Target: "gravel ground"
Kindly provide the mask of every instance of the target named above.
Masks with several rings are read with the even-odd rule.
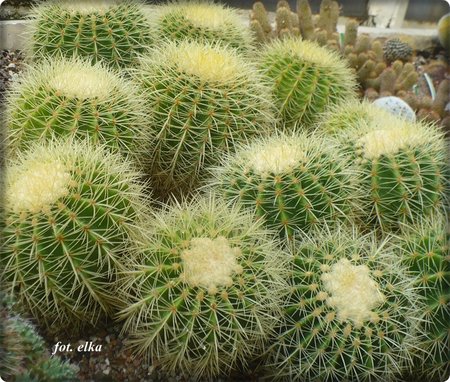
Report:
[[[2,50],[0,54],[0,102],[3,102],[5,91],[12,80],[17,77],[19,73],[23,70],[23,64],[24,56],[22,51],[16,50],[17,51]]]

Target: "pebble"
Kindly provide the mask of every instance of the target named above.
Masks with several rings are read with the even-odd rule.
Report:
[[[406,102],[399,98],[394,96],[389,96],[387,97],[383,97],[379,98],[373,102],[373,106],[374,105],[400,118],[406,119],[411,122],[415,122],[416,116],[414,111]]]

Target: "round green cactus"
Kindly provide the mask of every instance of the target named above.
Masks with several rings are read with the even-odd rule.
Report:
[[[327,231],[319,232],[292,247],[292,273],[289,279],[291,287],[284,304],[284,317],[272,347],[267,365],[267,375],[270,380],[303,381],[393,381],[397,373],[409,369],[411,358],[409,351],[420,340],[416,330],[420,317],[417,313],[423,305],[416,291],[413,278],[407,276],[406,268],[392,256],[391,250],[387,248],[387,241],[377,245],[374,235],[359,236],[356,231],[348,232],[341,228],[334,232]]]
[[[121,270],[129,241],[138,236],[139,212],[144,211],[142,186],[130,163],[119,156],[108,153],[101,146],[93,147],[84,142],[68,141],[55,141],[45,145],[40,143],[7,165],[5,195],[5,226],[2,233],[1,265],[3,270],[0,276],[10,293],[15,293],[20,301],[44,325],[56,329],[78,328],[86,324],[93,324],[101,317],[113,311],[116,301],[110,283],[114,281],[117,272]]]
[[[359,167],[361,176],[361,188],[367,197],[366,214],[365,222],[371,227],[378,226],[385,230],[394,230],[398,228],[399,222],[407,222],[429,214],[442,205],[445,192],[445,175],[446,159],[445,142],[442,133],[435,126],[422,123],[412,123],[380,113],[379,117],[371,123],[365,123],[344,131],[337,136],[341,143],[342,150],[349,153],[349,160],[354,159],[355,164]]]
[[[228,200],[241,203],[262,218],[270,229],[276,230],[285,236],[290,237],[298,230],[307,231],[314,226],[331,222],[339,218],[351,219],[352,211],[357,211],[359,201],[361,197],[353,180],[357,176],[350,162],[344,160],[345,156],[340,156],[333,142],[319,135],[309,135],[297,132],[290,135],[282,134],[261,138],[243,147],[223,162],[222,166],[214,169],[215,180],[211,183],[220,190]]]
[[[119,316],[126,319],[125,330],[129,330],[132,346],[137,353],[143,353],[158,360],[165,369],[178,371],[193,378],[210,377],[226,374],[238,366],[245,366],[248,361],[260,353],[277,320],[281,291],[288,286],[283,279],[285,275],[286,255],[277,249],[277,241],[258,223],[253,223],[251,215],[236,208],[231,208],[214,196],[206,198],[195,198],[191,203],[182,203],[155,214],[149,223],[150,237],[142,244],[140,256],[121,281],[122,286],[120,295],[125,305]]]
[[[351,100],[343,103],[330,107],[321,118],[319,125],[319,130],[328,135],[333,136],[337,136],[350,129],[356,129],[365,124],[377,125],[381,128],[385,120],[393,117],[383,110],[375,106],[371,103],[367,101]]]
[[[162,39],[167,38],[174,41],[182,41],[187,39],[208,42],[218,42],[238,49],[244,52],[251,49],[253,40],[250,31],[245,27],[236,11],[223,5],[209,1],[184,1],[182,0],[168,3],[157,8],[155,17],[153,22],[155,31],[155,39]]]
[[[101,61],[115,68],[126,68],[137,64],[137,56],[145,51],[147,46],[152,42],[150,24],[139,0],[103,0],[99,1],[89,0],[74,1],[68,0],[50,0],[39,5],[33,9],[30,16],[32,20],[29,32],[30,56],[38,60],[48,56],[62,56],[67,57],[78,56],[85,57],[94,63]]]
[[[62,59],[44,62],[34,67],[29,67],[26,73],[17,81],[8,95],[7,101],[8,131],[9,149],[13,152],[17,150],[24,150],[37,141],[48,140],[53,137],[68,137],[85,138],[95,144],[104,144],[113,151],[120,152],[125,155],[132,155],[137,158],[144,149],[144,145],[150,141],[143,111],[143,99],[133,83],[122,78],[116,73],[98,64],[93,66],[85,61]]]
[[[437,216],[432,219],[423,219],[412,226],[404,226],[398,242],[401,258],[413,274],[417,276],[416,285],[417,290],[424,296],[426,303],[421,331],[427,335],[426,340],[420,346],[424,352],[419,352],[415,363],[416,367],[413,373],[416,376],[426,376],[428,380],[444,381],[450,374],[450,263],[449,234],[446,230],[448,222],[443,216]]]
[[[235,145],[267,131],[273,119],[269,88],[263,85],[261,77],[252,65],[245,60],[234,50],[215,44],[203,44],[193,41],[185,41],[179,43],[171,42],[144,58],[140,68],[135,74],[145,89],[150,106],[149,114],[155,137],[150,167],[155,187],[172,192],[193,187],[199,179],[199,174],[206,165],[215,165],[223,154],[233,150]]]
[[[330,106],[355,97],[356,79],[350,68],[337,54],[310,41],[303,41],[293,36],[285,39],[272,41],[261,53],[259,60],[259,65],[264,72],[268,83],[271,85],[279,115],[286,127],[295,126],[299,124],[308,127],[319,119],[320,114]]]

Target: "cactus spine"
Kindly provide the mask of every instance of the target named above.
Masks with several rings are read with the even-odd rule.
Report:
[[[150,107],[150,118],[155,137],[151,170],[153,180],[158,188],[173,192],[192,188],[199,179],[199,174],[206,165],[215,165],[223,154],[233,150],[236,144],[247,140],[268,130],[268,126],[273,120],[269,89],[263,85],[261,77],[252,65],[248,63],[235,51],[216,44],[204,44],[186,41],[178,44],[171,42],[144,58],[140,69],[136,75],[146,92]]]
[[[417,313],[422,304],[414,286],[413,279],[407,276],[406,268],[393,258],[390,250],[386,248],[387,242],[378,245],[373,234],[361,236],[354,232],[350,233],[340,228],[336,232],[324,231],[295,244],[292,249],[292,273],[290,277],[290,291],[285,299],[283,320],[271,350],[271,360],[267,363],[269,380],[307,381],[393,381],[397,373],[410,368],[410,347],[416,345],[419,338],[414,334],[420,318]]]
[[[250,50],[253,42],[251,35],[247,29],[242,24],[239,19],[239,15],[232,9],[211,1],[180,1],[175,1],[158,7],[155,18],[153,21],[156,40],[168,39],[177,42],[188,40],[193,40],[214,43],[220,43],[237,49],[243,52]]]
[[[104,144],[112,150],[127,155],[138,157],[146,143],[150,140],[147,136],[145,118],[142,111],[144,101],[133,83],[122,78],[116,73],[99,64],[93,66],[82,60],[70,60],[62,59],[43,62],[28,70],[14,86],[8,96],[7,103],[9,149],[13,151],[26,149],[37,141],[49,140],[53,137],[68,137],[85,138],[95,144]]]
[[[34,8],[31,14],[32,22],[30,30],[30,55],[38,60],[48,56],[55,57],[61,56],[69,58],[73,56],[79,56],[84,57],[94,63],[101,61],[115,68],[126,68],[137,64],[137,56],[145,51],[147,46],[152,42],[149,22],[139,1],[135,0],[104,0],[100,1],[86,0],[77,1],[65,0],[50,0]]]
[[[127,252],[128,241],[137,236],[138,212],[144,210],[141,185],[129,162],[107,152],[101,147],[93,147],[83,142],[55,141],[45,145],[40,143],[7,165],[5,212],[6,223],[2,233],[3,240],[1,263],[4,271],[0,275],[10,293],[16,293],[20,300],[43,325],[56,329],[77,328],[89,323],[93,324],[101,317],[112,311],[116,300],[109,284],[113,282]]]
[[[260,353],[277,319],[280,291],[287,286],[284,280],[285,255],[277,249],[277,243],[260,224],[252,222],[252,216],[235,208],[231,208],[214,196],[206,198],[195,198],[192,202],[179,204],[157,213],[148,223],[152,234],[142,245],[141,256],[122,279],[121,298],[126,304],[119,317],[126,318],[125,328],[129,330],[132,345],[136,352],[146,354],[159,360],[164,368],[171,370],[176,369],[193,378],[207,378],[228,373],[240,364],[245,366],[248,361]]]
[[[258,217],[262,217],[268,227],[277,231],[284,236],[290,237],[298,230],[308,231],[313,226],[329,223],[338,218],[351,218],[350,210],[357,210],[360,197],[353,181],[356,177],[350,164],[336,154],[337,150],[333,142],[319,135],[308,135],[304,133],[295,133],[291,134],[279,134],[257,140],[239,150],[214,171],[215,178],[213,182],[230,201],[238,202],[255,212]]]
[[[346,64],[337,54],[310,41],[303,41],[298,38],[287,38],[276,40],[270,43],[262,52],[260,58],[260,66],[265,74],[268,82],[271,86],[279,112],[279,116],[288,127],[300,124],[308,126],[317,121],[320,114],[325,111],[327,107],[355,97],[356,79]]]
[[[443,135],[436,127],[422,123],[411,123],[381,113],[378,118],[372,123],[363,124],[339,134],[338,138],[360,169],[361,177],[361,187],[366,195],[369,195],[366,211],[367,220],[370,226],[376,225],[385,230],[393,230],[398,228],[399,222],[407,222],[430,214],[442,205],[445,191],[445,168],[446,164],[445,143]]]

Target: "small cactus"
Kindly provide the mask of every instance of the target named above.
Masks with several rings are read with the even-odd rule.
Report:
[[[216,164],[222,155],[233,150],[235,145],[267,131],[273,119],[270,90],[262,84],[262,79],[253,66],[245,60],[234,50],[215,44],[199,43],[191,40],[178,43],[171,42],[142,59],[141,68],[134,74],[145,89],[149,103],[149,116],[155,138],[150,167],[154,186],[169,193],[192,189],[198,181],[200,173],[205,166]]]
[[[114,281],[117,271],[121,269],[129,240],[137,236],[138,214],[144,210],[142,188],[130,163],[119,156],[107,153],[101,146],[93,147],[84,142],[68,141],[54,141],[47,144],[38,144],[22,155],[8,163],[6,174],[5,201],[5,226],[2,232],[1,266],[3,270],[0,277],[6,284],[8,292],[17,294],[20,300],[43,325],[55,329],[77,328],[87,324],[93,324],[100,318],[114,310],[115,296],[109,284]]]
[[[13,381],[22,381],[26,382],[41,381],[55,382],[76,380],[76,368],[67,362],[63,362],[58,356],[50,358],[44,341],[30,322],[23,318],[12,312],[11,308],[5,304],[5,299],[0,295],[0,302],[2,305],[0,308],[1,321],[0,334],[0,376],[7,378],[11,377]]]
[[[359,236],[356,231],[348,232],[341,228],[336,231],[324,230],[292,246],[292,271],[289,292],[284,301],[284,317],[272,346],[267,364],[267,377],[271,380],[302,381],[393,381],[397,373],[409,369],[411,360],[410,351],[420,338],[415,332],[420,319],[417,312],[423,304],[416,292],[412,278],[406,275],[406,268],[393,258],[386,241],[378,245],[373,234]]]
[[[410,45],[404,42],[397,38],[393,38],[386,41],[383,47],[384,56],[385,60],[389,63],[393,62],[397,60],[400,60],[404,62],[409,60],[413,54],[413,50]]]
[[[329,109],[323,116],[319,124],[319,130],[330,136],[337,136],[350,129],[357,129],[360,125],[369,124],[373,125],[382,122],[381,114],[388,118],[386,112],[375,107],[370,102],[355,100],[352,100],[335,106]]]
[[[349,154],[349,160],[354,160],[359,169],[361,189],[368,198],[368,202],[365,208],[366,222],[370,226],[380,227],[384,230],[397,230],[400,222],[410,222],[420,217],[431,214],[442,205],[445,196],[446,180],[446,159],[445,142],[442,133],[435,126],[423,123],[412,123],[384,114],[380,113],[379,117],[371,123],[362,124],[344,131],[338,135],[342,150]]]
[[[243,52],[250,50],[253,42],[251,34],[247,28],[242,24],[236,11],[221,4],[210,1],[174,1],[164,5],[159,6],[156,10],[153,22],[155,33],[155,39],[161,40],[166,39],[178,42],[186,40],[195,40],[201,42],[220,43],[237,49]]]
[[[137,56],[145,51],[147,46],[152,42],[150,26],[141,3],[137,0],[104,0],[100,1],[88,0],[75,1],[67,0],[51,0],[42,3],[33,9],[30,16],[32,20],[30,31],[30,56],[38,60],[49,56],[54,57],[62,56],[66,57],[79,56],[84,57],[94,63],[102,61],[115,68],[124,68],[137,65]]]
[[[268,227],[289,238],[298,230],[308,231],[311,227],[333,221],[338,218],[346,219],[350,218],[350,210],[356,210],[359,197],[358,192],[352,180],[355,175],[348,161],[344,161],[337,154],[333,142],[318,135],[308,135],[304,133],[280,134],[256,140],[249,145],[243,147],[228,159],[223,162],[223,166],[215,169],[214,173],[216,178],[213,182],[228,200],[241,203],[265,221]]]
[[[325,111],[327,107],[355,97],[356,78],[346,64],[337,54],[310,41],[303,41],[297,38],[285,38],[285,39],[268,44],[261,54],[259,64],[265,75],[268,83],[271,85],[277,107],[279,111],[279,116],[287,128],[300,124],[308,127],[317,120],[320,114]]]
[[[433,219],[423,219],[418,223],[411,226],[404,226],[398,241],[401,259],[409,269],[411,273],[417,276],[416,283],[416,289],[425,297],[426,305],[424,311],[424,319],[420,329],[428,337],[419,346],[423,352],[418,352],[413,375],[425,377],[430,380],[444,381],[450,374],[450,260],[449,237],[446,231],[447,223],[444,216],[439,215]]]
[[[136,353],[142,353],[157,359],[165,369],[178,371],[195,379],[227,374],[237,367],[244,367],[254,357],[259,356],[277,320],[280,291],[286,288],[285,275],[286,255],[277,249],[278,242],[258,223],[252,222],[252,216],[234,207],[229,207],[215,195],[203,198],[196,198],[189,203],[181,203],[157,213],[149,221],[150,236],[141,244],[141,255],[121,280],[120,296],[125,306],[118,317],[126,319],[125,328],[130,334],[130,344]]]
[[[7,103],[9,151],[13,152],[17,150],[24,150],[37,141],[45,141],[55,137],[68,137],[85,138],[94,144],[104,144],[113,151],[119,152],[125,155],[133,155],[136,159],[150,138],[146,136],[146,122],[142,110],[144,101],[133,83],[122,78],[116,73],[98,64],[93,66],[82,60],[70,60],[62,59],[44,62],[29,68],[15,84],[8,95]]]

